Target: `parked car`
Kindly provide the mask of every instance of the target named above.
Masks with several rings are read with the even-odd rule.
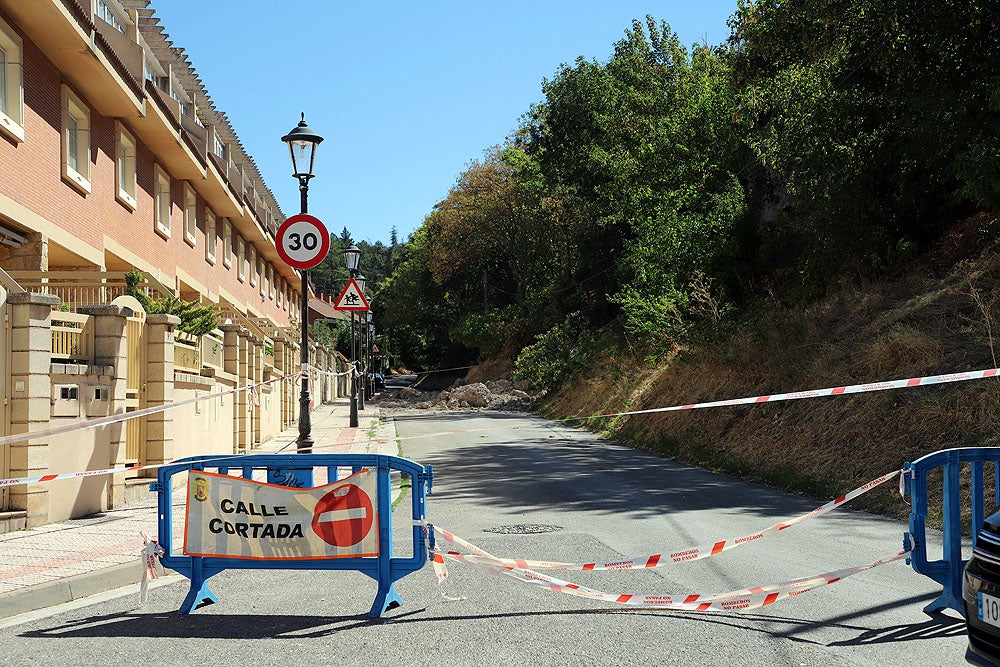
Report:
[[[985,520],[977,538],[972,557],[965,566],[962,590],[969,643],[965,658],[972,664],[993,667],[1000,666],[1000,512],[996,512]]]

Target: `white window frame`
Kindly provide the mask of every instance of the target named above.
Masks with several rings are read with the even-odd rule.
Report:
[[[185,183],[184,188],[184,239],[192,248],[196,243],[197,215],[197,197],[194,190],[189,183]]]
[[[109,0],[97,0],[96,5],[96,12],[97,16],[122,33],[127,34],[125,22],[114,8]]]
[[[172,208],[170,176],[158,165],[154,165],[154,226],[157,233],[167,239],[171,238],[171,220]]]
[[[238,234],[236,235],[237,265],[237,277],[240,282],[244,282],[246,278],[245,255],[245,240]]]
[[[276,302],[279,307],[283,306],[282,305],[282,290],[283,288],[282,283],[283,279],[276,277],[275,281],[276,283],[275,287],[276,295]]]
[[[25,138],[23,100],[23,41],[4,20],[0,18],[0,75],[0,84],[3,88],[0,100],[0,131],[18,143],[23,142]]]
[[[232,267],[232,252],[233,248],[232,237],[232,223],[227,217],[223,223],[223,266],[228,269]]]
[[[205,257],[207,262],[211,265],[215,265],[216,261],[217,231],[216,232],[217,222],[217,218],[212,210],[206,206],[205,211],[205,224],[206,252]]]
[[[248,250],[249,278],[249,282],[251,286],[257,286],[257,252],[255,246],[251,244]]]
[[[213,151],[220,159],[225,160],[225,142],[221,138],[217,132],[214,135],[214,147]]]
[[[90,149],[91,139],[91,116],[89,107],[63,83],[62,88],[62,177],[75,188],[86,194],[91,192],[91,153]]]
[[[275,295],[275,281],[276,275],[271,264],[267,264],[266,269],[266,276],[268,287],[268,298],[274,301]]]
[[[117,127],[116,150],[116,199],[134,212],[137,207],[137,144],[135,138],[127,131],[122,123],[118,122]]]

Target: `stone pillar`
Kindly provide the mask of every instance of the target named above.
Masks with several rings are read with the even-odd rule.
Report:
[[[250,374],[251,366],[250,356],[251,344],[251,335],[247,329],[242,328],[239,335],[239,353],[238,386],[243,389],[235,394],[235,399],[237,419],[237,453],[247,453],[250,447],[251,429],[252,425],[250,417],[251,403],[247,388],[253,378]]]
[[[317,405],[325,404],[328,400],[327,391],[328,381],[328,377],[325,373],[326,369],[326,354],[324,346],[318,345],[316,348],[316,360],[315,365],[318,371],[324,372],[316,372],[312,374],[316,388],[317,394],[315,398]]]
[[[241,340],[246,331],[241,325],[233,324],[225,324],[220,326],[224,336],[224,371],[237,377],[237,387],[242,385],[240,378],[241,353],[242,349]],[[233,453],[239,453],[239,438],[240,426],[245,420],[245,403],[242,404],[243,410],[241,411],[240,397],[245,395],[245,392],[237,392],[234,396],[234,424]]]
[[[308,357],[310,368],[309,381],[310,403],[309,408],[311,412],[315,406],[319,404],[319,385],[318,381],[320,376],[313,372],[313,369],[318,366],[317,361],[317,345],[310,340]]]
[[[57,296],[32,293],[9,293],[7,299],[10,312],[11,334],[11,355],[10,434],[17,434],[48,428],[51,411],[51,382],[50,378],[51,356],[51,307],[62,302]],[[50,456],[48,437],[43,436],[7,445],[10,449],[10,477],[27,477],[48,473]],[[31,528],[48,522],[48,493],[46,484],[30,484],[10,487],[10,509],[27,511],[26,527]]]
[[[178,316],[166,314],[147,315],[145,332],[147,361],[146,378],[146,407],[156,407],[174,402],[174,329],[181,321]],[[169,410],[146,416],[146,445],[145,456],[142,463],[148,465],[169,463],[174,460],[172,447],[173,441],[173,412]]]
[[[253,448],[259,447],[262,441],[262,426],[263,404],[262,387],[256,387],[250,398],[250,403],[248,432],[249,436],[249,446]],[[248,341],[249,357],[249,363],[248,383],[255,385],[260,383],[263,378],[263,340],[255,336],[251,336]]]
[[[78,312],[89,315],[93,324],[94,338],[94,365],[110,367],[108,375],[111,379],[109,414],[124,414],[126,410],[127,370],[127,340],[126,335],[127,317],[119,306],[111,305],[92,305],[78,308]],[[123,468],[126,464],[126,450],[127,428],[125,421],[108,426],[111,457],[111,468]],[[125,473],[113,474],[108,501],[109,507],[121,507],[125,502]]]
[[[274,400],[278,401],[280,413],[280,429],[283,430],[287,423],[287,403],[286,401],[288,393],[287,381],[281,381],[280,383],[272,384],[272,388]],[[275,371],[277,377],[283,377],[287,373],[285,359],[287,343],[280,339],[273,339]]]
[[[299,411],[299,395],[301,388],[301,377],[296,376],[288,381],[289,389],[289,426],[297,424]],[[301,360],[300,343],[296,342],[289,346],[289,372],[294,372],[299,370],[301,366]]]

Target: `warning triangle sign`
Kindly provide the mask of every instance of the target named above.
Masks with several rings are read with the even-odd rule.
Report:
[[[369,311],[371,306],[355,280],[351,277],[346,286],[334,305],[335,309],[343,311]]]

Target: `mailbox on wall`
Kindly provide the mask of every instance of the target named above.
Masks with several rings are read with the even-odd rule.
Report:
[[[80,417],[80,386],[76,384],[54,384],[52,389],[51,408],[51,417]]]
[[[107,385],[90,385],[85,388],[87,393],[86,416],[90,417],[95,416],[105,416],[109,414],[110,396],[110,387]]]

